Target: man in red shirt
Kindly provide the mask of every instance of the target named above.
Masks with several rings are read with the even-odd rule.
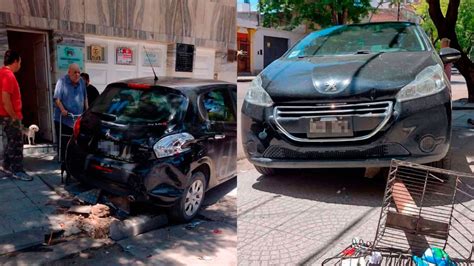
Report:
[[[23,119],[22,112],[22,105],[20,89],[14,73],[20,69],[21,65],[21,59],[19,54],[15,51],[11,50],[6,50],[4,58],[4,65],[0,70],[0,121],[3,126],[3,129],[8,139],[7,144],[4,148],[4,156],[3,167],[5,172],[9,173],[11,172],[13,177],[25,181],[30,181],[34,178],[25,173],[23,167],[23,148],[22,125],[21,120]]]

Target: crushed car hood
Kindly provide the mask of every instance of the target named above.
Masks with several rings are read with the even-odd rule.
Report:
[[[393,99],[399,90],[404,86],[415,79],[416,75],[426,67],[437,63],[435,56],[431,50],[426,52],[401,52],[327,56],[319,56],[299,58],[282,58],[269,65],[261,74],[263,87],[275,102],[307,101],[320,100],[338,100],[351,101]]]

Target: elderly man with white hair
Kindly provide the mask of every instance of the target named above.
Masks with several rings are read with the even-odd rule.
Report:
[[[74,120],[67,114],[80,115],[88,108],[87,97],[87,93],[85,81],[80,76],[80,66],[74,63],[69,65],[67,74],[62,77],[57,81],[53,98],[55,103],[54,117],[57,140],[61,142],[61,158],[64,158],[65,151],[67,142],[67,138],[62,138],[60,141],[59,131],[60,121],[62,124],[62,135],[72,135]]]

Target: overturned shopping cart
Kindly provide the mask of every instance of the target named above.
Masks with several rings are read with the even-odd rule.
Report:
[[[427,248],[436,247],[445,250],[458,265],[473,265],[474,233],[474,175],[430,167],[403,161],[392,160],[382,204],[381,212],[374,241],[367,243],[356,241],[333,257],[326,259],[322,265],[357,265],[361,260],[368,261],[369,257],[376,252],[382,256],[382,265],[413,265],[413,255],[421,256]]]

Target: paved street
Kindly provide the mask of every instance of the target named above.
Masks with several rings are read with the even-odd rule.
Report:
[[[239,174],[238,179],[238,260],[240,265],[253,265],[298,264],[321,265],[322,260],[335,254],[351,243],[353,236],[372,241],[374,237],[380,213],[380,208],[386,181],[382,179],[368,179],[363,177],[363,172],[356,172],[349,170],[321,170],[317,171],[299,170],[289,171],[273,177],[261,176],[245,158],[238,163]],[[474,116],[474,110],[455,110],[453,116],[454,123],[452,144],[453,160],[453,170],[468,172],[474,171],[474,143],[473,128],[466,123],[467,118]],[[453,76],[453,99],[467,98],[467,91],[461,76]],[[249,83],[239,83],[239,95],[243,96]]]

